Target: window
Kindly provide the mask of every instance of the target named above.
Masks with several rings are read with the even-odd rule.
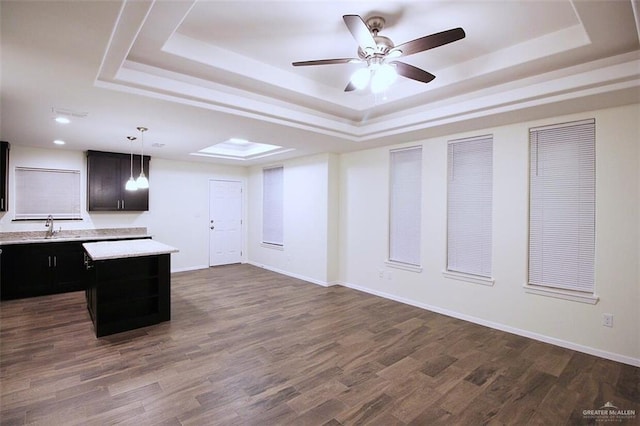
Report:
[[[492,171],[493,165],[492,136],[483,136],[478,138],[450,141],[448,145],[447,227],[447,271],[455,272],[491,278],[492,256]]]
[[[283,246],[283,166],[263,169],[263,243],[279,246]]]
[[[80,208],[80,170],[63,170],[15,167],[16,187],[16,211],[15,220],[44,219],[51,215],[57,219],[81,219]]]
[[[390,200],[389,261],[416,266],[420,266],[421,214],[422,147],[414,147],[406,149],[394,150],[390,152]]]
[[[594,293],[595,213],[595,120],[587,120],[580,122],[530,129],[530,208],[529,231],[529,285],[589,293]]]

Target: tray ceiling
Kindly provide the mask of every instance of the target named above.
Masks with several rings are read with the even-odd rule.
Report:
[[[258,1],[2,2],[2,138],[28,145],[43,145],[52,139],[51,107],[65,108],[87,114],[72,130],[65,130],[80,149],[127,150],[123,138],[140,124],[149,127],[148,140],[159,145],[150,155],[199,161],[216,161],[188,156],[193,152],[235,137],[290,148],[281,158],[321,152],[340,152],[411,140],[508,122],[640,101],[640,76],[638,16],[632,1],[556,1],[546,2],[488,1],[372,2],[350,1]],[[341,19],[343,14],[381,15],[388,21],[381,33],[398,44],[453,27],[465,28],[465,39],[402,59],[437,76],[429,85],[400,77],[389,90],[380,95],[342,91],[358,64],[292,67],[293,61],[356,56],[357,45]],[[19,124],[36,121],[44,110],[47,122],[28,130]]]

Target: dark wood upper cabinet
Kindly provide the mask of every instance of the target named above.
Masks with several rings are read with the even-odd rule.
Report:
[[[0,211],[8,211],[8,195],[9,191],[8,186],[9,178],[8,180],[9,162],[9,153],[10,147],[9,143],[4,141],[0,141]]]
[[[126,154],[95,151],[87,151],[87,195],[88,211],[148,211],[149,207],[148,197],[149,189],[139,189],[135,191],[125,191],[125,185],[131,174],[131,159],[130,154]],[[133,155],[133,175],[136,179],[140,172],[140,155]],[[145,176],[149,177],[150,156],[144,156],[144,166]]]

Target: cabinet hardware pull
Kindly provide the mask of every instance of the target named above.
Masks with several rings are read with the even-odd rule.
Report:
[[[51,268],[51,256],[48,256],[48,267]]]
[[[53,265],[54,263],[54,268],[58,267],[57,266],[57,256],[53,256],[54,261]]]
[[[120,200],[117,200],[117,209],[120,209]]]
[[[88,270],[93,268],[93,263],[89,257],[85,252],[84,254],[84,261],[85,269]]]
[[[123,198],[122,203],[122,208],[124,211],[125,207],[125,201]]]

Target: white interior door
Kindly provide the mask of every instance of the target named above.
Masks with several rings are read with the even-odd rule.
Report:
[[[210,180],[209,188],[210,196],[209,216],[210,266],[241,263],[242,249],[242,183],[237,181]]]

